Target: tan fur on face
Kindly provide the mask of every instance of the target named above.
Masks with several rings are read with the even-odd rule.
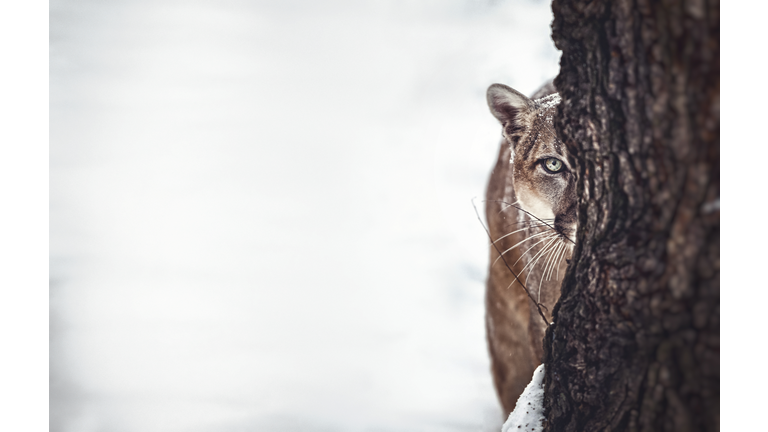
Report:
[[[553,87],[545,87],[530,99],[505,85],[495,84],[488,89],[487,97],[490,110],[502,125],[503,140],[496,165],[491,175],[486,196],[486,216],[495,247],[491,246],[491,261],[486,294],[486,327],[495,386],[506,415],[512,410],[519,395],[530,380],[534,369],[542,360],[543,351],[542,342],[546,325],[536,308],[505,263],[518,275],[541,307],[547,322],[551,321],[551,312],[560,294],[560,284],[572,250],[576,227],[575,178],[566,148],[556,137],[552,121],[560,100]],[[546,159],[558,159],[563,165],[561,172],[553,173],[545,169]]]

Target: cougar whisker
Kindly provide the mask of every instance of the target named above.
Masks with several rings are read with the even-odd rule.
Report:
[[[537,245],[550,239],[550,243],[544,246],[541,250],[537,251],[528,263],[523,268],[520,272],[521,276],[527,269],[529,274],[533,269],[534,267],[528,268],[532,263],[535,268],[536,261],[538,262],[537,256],[538,258],[544,252],[556,235],[552,234],[548,237],[546,237],[535,244],[530,248],[522,255],[518,259],[512,266],[516,265],[519,260],[532,249]],[[516,281],[513,281],[507,288],[513,286]],[[528,274],[525,277],[525,284],[527,284]],[[523,284],[523,282],[520,283]]]
[[[523,243],[534,238],[542,235],[546,235],[546,237],[541,240],[533,245],[532,247],[534,247],[538,244],[551,238],[556,235],[556,234],[545,231],[544,231],[529,236],[511,248],[503,252],[502,255],[507,253],[511,251],[513,249],[519,246]],[[531,248],[527,249],[530,250]]]
[[[552,235],[553,234],[547,231],[544,231],[527,237],[518,243],[501,253],[494,262],[491,266],[491,267],[496,264],[501,257],[505,254],[511,251],[525,242],[539,236],[548,234]]]
[[[564,243],[562,241],[558,242],[556,247],[552,254],[552,259],[549,266],[546,278],[548,279],[546,280],[551,280],[552,273],[555,267],[556,267],[557,259],[562,249]]]
[[[568,245],[564,242],[561,244],[563,245],[562,250],[558,259],[558,263],[556,269],[556,279],[560,281],[559,274],[559,269],[565,257],[569,250],[569,249]]]
[[[551,267],[553,259],[556,253],[559,252],[560,242],[556,241],[559,239],[555,239],[555,242],[549,250],[547,259],[546,259],[544,267],[542,271],[542,276],[540,279],[539,290],[539,294],[541,290],[541,285],[545,279],[548,280],[547,276]]]
[[[541,250],[540,250],[532,257],[530,262],[521,270],[521,274],[529,267],[528,275],[535,267],[542,255],[556,238],[557,234],[550,234],[550,236],[541,241],[545,241],[549,240],[549,243],[543,246]],[[527,285],[528,274],[525,280]]]
[[[508,233],[500,237],[491,244],[494,244],[503,239],[509,236],[514,234],[528,229],[533,227],[528,226],[530,227],[524,227],[515,231]]]
[[[519,206],[512,204],[508,204],[511,206],[516,208],[548,226],[553,230],[557,232],[559,232],[556,228],[550,225],[543,220],[539,218],[532,213],[526,210]],[[575,244],[575,242],[566,236],[563,237],[569,241]]]
[[[513,267],[526,255],[534,248],[540,243],[541,243],[550,238],[548,237],[547,237],[536,243],[529,248],[523,253],[518,258],[512,265]]]
[[[559,262],[557,268],[556,279],[560,280],[559,279],[559,269],[560,265],[565,257],[568,251],[568,247],[564,247],[559,259]],[[564,243],[563,243],[564,245],[566,244]]]
[[[551,252],[557,244],[557,236],[553,236],[550,242],[546,245],[544,247],[539,255],[539,257],[535,260],[534,264],[531,268],[528,273],[530,275],[538,262],[539,262],[544,255],[551,256]],[[546,271],[547,266],[546,263],[547,262],[545,259],[545,265],[542,271],[542,278],[540,278],[540,282],[538,292],[537,302],[541,303],[540,302],[541,287],[544,274]],[[526,278],[526,284],[527,282],[527,276]]]

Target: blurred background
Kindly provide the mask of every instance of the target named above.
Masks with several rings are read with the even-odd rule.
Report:
[[[473,209],[473,197],[482,217],[485,184],[498,150],[500,127],[485,106],[485,89],[497,81],[529,94],[557,73],[559,54],[550,40],[551,11],[548,1],[413,0],[262,0],[50,0],[50,430],[57,432],[121,431],[499,431],[503,420],[491,382],[484,327],[484,283],[488,258],[487,237]]]

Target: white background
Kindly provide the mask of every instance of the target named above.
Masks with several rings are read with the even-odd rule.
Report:
[[[559,53],[550,40],[551,9],[546,1],[309,1],[53,0],[50,4],[50,430],[54,432],[127,431],[498,431],[503,421],[492,385],[484,333],[483,302],[488,250],[486,235],[474,213],[473,198],[482,214],[485,183],[496,158],[501,129],[485,107],[485,88],[498,81],[528,94],[557,74]]]

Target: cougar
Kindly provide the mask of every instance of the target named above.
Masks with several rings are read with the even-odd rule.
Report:
[[[544,333],[552,318],[552,310],[560,295],[560,287],[575,241],[576,221],[575,171],[565,145],[556,138],[552,120],[560,99],[552,83],[548,83],[530,98],[503,84],[493,84],[488,88],[487,99],[490,111],[502,125],[502,140],[496,164],[491,174],[486,193],[486,217],[491,244],[490,251],[490,266],[486,289],[486,331],[495,388],[506,416],[512,411],[518,398],[531,378],[534,370],[542,362]]]

